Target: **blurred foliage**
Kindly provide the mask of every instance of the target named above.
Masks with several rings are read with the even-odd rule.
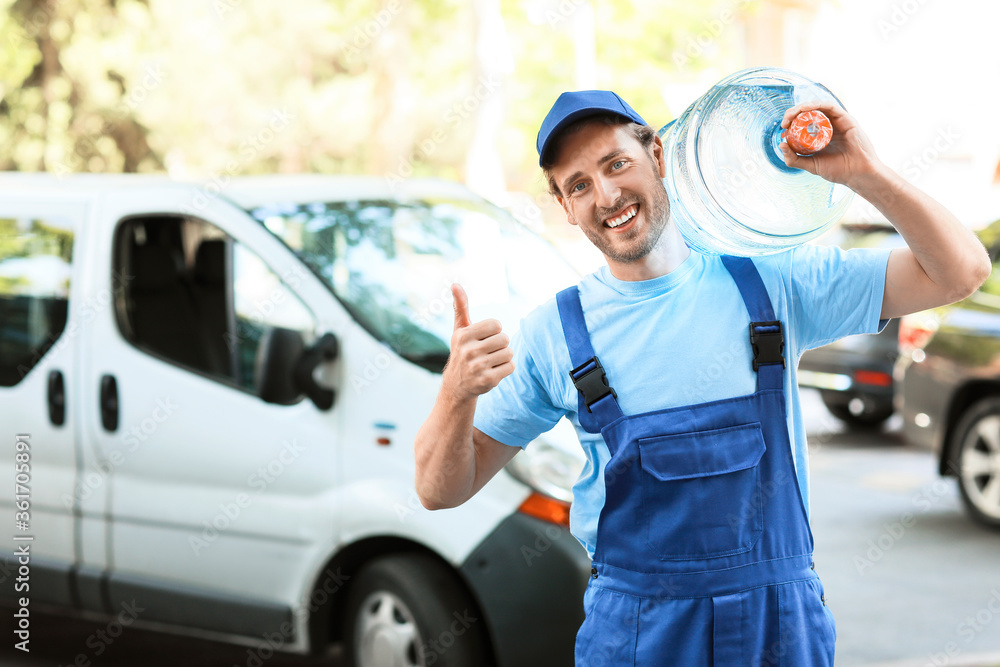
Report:
[[[982,229],[977,232],[979,238],[987,249],[991,252],[992,258],[995,262],[997,259],[996,253],[1000,251],[1000,219],[994,221]]]
[[[351,0],[246,1],[242,0],[0,0],[4,11],[0,18],[0,169],[66,172],[167,172],[179,176],[216,176],[272,172],[371,173],[461,178],[480,103],[495,88],[483,82],[474,57],[480,29],[475,10],[489,0]],[[731,38],[740,16],[771,0],[693,3],[686,0],[593,0],[598,87],[616,89],[655,125],[682,110],[664,108],[661,88],[670,78],[695,73],[708,63],[730,70],[741,64]],[[496,140],[512,189],[541,190],[533,144],[538,124],[559,91],[575,89],[574,31],[579,30],[577,13],[587,0],[499,0],[504,27],[514,63],[501,88],[506,103],[503,129]]]
[[[57,258],[68,269],[72,256],[74,236],[72,231],[37,220],[4,218],[0,220],[0,297],[8,297],[12,295],[29,294],[49,296],[45,288],[34,284],[31,272],[26,270],[28,265],[22,263],[16,270],[6,271],[11,265],[3,264],[9,260],[16,262],[26,260],[45,262]],[[60,295],[68,294],[69,282],[68,276],[60,285]],[[42,268],[34,277],[45,272]]]
[[[67,263],[71,262],[74,234],[67,229],[48,224],[40,220],[4,218],[0,220],[0,260],[45,255],[57,256]]]
[[[138,103],[137,85],[143,74],[134,66],[154,43],[142,38],[148,30],[148,8],[141,2],[93,0],[0,0],[6,10],[0,18],[0,39],[3,62],[0,68],[0,146],[0,166],[5,169],[66,171],[133,171],[163,167],[157,154],[147,143],[149,131],[134,114]]]
[[[1000,262],[1000,220],[997,220],[976,233],[989,253],[995,269],[980,288],[980,292],[994,296],[1000,297],[1000,272],[997,271],[997,263]],[[994,310],[996,306],[1000,304],[994,304]]]

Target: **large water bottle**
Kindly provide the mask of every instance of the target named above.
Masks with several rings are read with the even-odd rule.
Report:
[[[793,72],[776,68],[751,68],[726,77],[658,132],[664,144],[668,173],[664,181],[669,196],[672,217],[688,244],[704,253],[748,256],[774,253],[802,243],[823,233],[841,218],[854,196],[847,186],[832,183],[803,170],[786,167],[778,146],[783,139],[780,123],[785,111],[796,104],[812,101],[830,101],[843,106],[827,88]],[[807,132],[829,140],[829,128],[804,118]]]

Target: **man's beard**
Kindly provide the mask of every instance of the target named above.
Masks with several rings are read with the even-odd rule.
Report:
[[[636,261],[648,255],[658,243],[669,219],[669,201],[663,183],[659,181],[659,186],[655,191],[651,202],[639,196],[621,197],[612,208],[595,209],[594,225],[580,225],[588,238],[605,257],[618,263],[628,263]],[[648,230],[637,227],[621,235],[617,244],[605,232],[603,220],[631,204],[638,204],[644,216]],[[641,233],[645,233],[645,237],[623,248],[620,244],[633,242]]]

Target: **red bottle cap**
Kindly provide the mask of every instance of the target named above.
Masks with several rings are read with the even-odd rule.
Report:
[[[818,110],[813,110],[800,113],[792,120],[788,129],[782,135],[790,147],[799,155],[811,155],[820,151],[827,146],[832,138],[833,130],[830,120],[824,113]]]

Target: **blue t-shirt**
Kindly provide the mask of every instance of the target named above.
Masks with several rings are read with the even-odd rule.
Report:
[[[700,403],[753,393],[757,389],[748,332],[749,315],[734,281],[718,256],[703,255],[692,250],[688,258],[671,273],[645,281],[623,281],[614,277],[606,265],[579,282],[580,296],[593,345],[625,415]],[[784,323],[786,371],[784,378],[789,432],[803,502],[808,509],[808,450],[795,373],[801,352],[852,334],[875,333],[885,326],[880,317],[889,249],[855,249],[802,245],[783,252],[754,259],[777,316]],[[524,318],[512,341],[515,371],[478,399],[473,426],[503,444],[522,447],[551,428],[564,416],[573,423],[588,461],[575,485],[570,519],[572,532],[593,556],[599,516],[605,501],[604,469],[611,456],[602,435],[584,432],[577,419],[578,393],[567,375],[571,365],[554,297]]]

